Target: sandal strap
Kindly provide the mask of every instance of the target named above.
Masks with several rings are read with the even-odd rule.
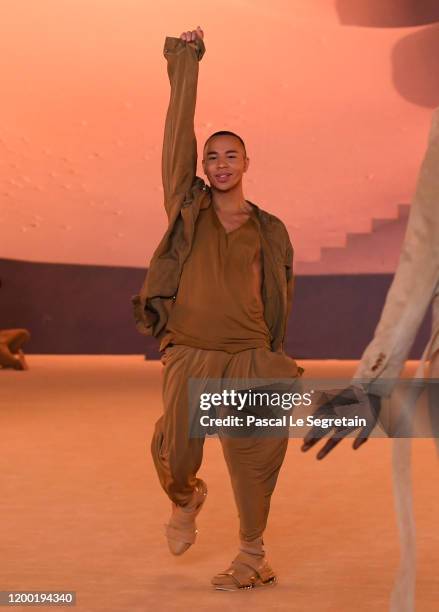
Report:
[[[236,570],[232,568],[223,572],[221,572],[216,575],[217,577],[224,576],[230,576],[234,580],[237,587],[242,588],[247,586],[251,586],[254,581],[252,575],[251,577],[245,576],[244,578],[236,576]]]
[[[191,544],[195,543],[197,532],[195,520],[205,502],[207,494],[207,486],[205,482],[198,478],[197,486],[194,491],[193,506],[189,509],[185,510],[173,503],[173,511],[169,523],[165,525],[165,532],[168,539],[184,543]]]
[[[194,544],[196,539],[197,532],[197,528],[186,528],[176,527],[170,524],[165,525],[166,538],[190,544]]]
[[[217,576],[231,576],[236,583],[240,587],[250,586],[259,581],[259,580],[263,583],[267,582],[276,577],[272,569],[264,558],[256,560],[254,556],[244,552],[240,552],[232,562],[230,567],[226,570],[217,574]]]
[[[232,563],[232,566],[241,564],[249,567],[254,570],[261,580],[263,582],[272,579],[275,575],[273,570],[266,560],[265,556],[258,558],[248,553],[241,551],[237,556]]]
[[[196,502],[193,508],[189,512],[192,517],[196,518],[200,512],[205,502],[207,495],[207,486],[205,482],[200,479],[199,478],[197,486],[194,492]]]

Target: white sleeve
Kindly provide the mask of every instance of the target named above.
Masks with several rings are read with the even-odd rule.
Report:
[[[381,395],[389,395],[403,367],[429,305],[439,285],[439,107],[434,113],[427,151],[422,164],[415,194],[410,213],[405,237],[397,269],[391,286],[388,292],[383,310],[372,340],[366,349],[353,378],[369,380],[367,389]],[[373,381],[379,380],[379,384],[373,386]]]

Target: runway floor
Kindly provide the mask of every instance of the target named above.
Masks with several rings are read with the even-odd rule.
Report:
[[[314,453],[300,453],[300,440],[292,439],[272,502],[269,525],[265,537],[268,556],[280,579],[276,587],[233,593],[214,591],[210,586],[210,576],[225,568],[236,554],[238,524],[228,476],[218,439],[206,440],[204,463],[200,474],[209,484],[209,496],[198,521],[198,541],[182,558],[169,555],[162,530],[171,506],[158,484],[148,448],[154,424],[161,411],[161,362],[144,360],[142,356],[29,356],[29,371],[0,371],[1,468],[0,473],[1,517],[0,526],[1,590],[76,590],[78,610],[115,612],[205,610],[345,612],[386,611],[399,555],[391,482],[391,440],[373,439],[355,453],[351,448],[351,440],[343,443],[325,461],[317,462]],[[417,612],[439,611],[439,587],[437,573],[439,558],[439,465],[432,440],[418,440],[414,442],[414,475],[418,546]],[[310,378],[326,374],[348,376],[354,372],[355,362],[301,362]]]

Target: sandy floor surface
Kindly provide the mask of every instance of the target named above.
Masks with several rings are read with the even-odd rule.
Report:
[[[209,496],[198,521],[199,533],[197,544],[179,559],[169,555],[162,530],[171,508],[157,481],[148,448],[153,426],[161,411],[161,362],[144,360],[142,356],[28,356],[29,371],[0,371],[1,590],[76,590],[78,610],[111,612],[237,609],[241,611],[276,610],[321,612],[386,611],[399,555],[390,470],[391,440],[375,438],[354,454],[350,441],[342,443],[328,459],[318,463],[314,455],[299,452],[300,441],[292,439],[273,499],[265,542],[271,563],[279,574],[277,587],[234,593],[211,591],[210,577],[227,566],[236,553],[238,523],[230,486],[218,439],[207,439],[201,476],[209,483]],[[432,440],[414,441],[414,473],[418,547],[417,611],[438,611],[439,589],[437,574],[439,551],[439,466]],[[308,376],[315,377],[330,372],[338,376],[350,376],[356,362],[303,362]]]

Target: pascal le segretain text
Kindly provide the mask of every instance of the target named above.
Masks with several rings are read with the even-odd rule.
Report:
[[[292,415],[285,415],[278,417],[256,417],[253,415],[246,415],[242,416],[230,415],[223,417],[210,417],[204,414],[200,418],[200,425],[203,427],[222,427],[229,428],[250,426],[261,427],[299,427],[312,426],[324,429],[336,427],[349,428],[365,427],[367,423],[366,419],[361,417],[355,416],[351,418],[345,417],[333,417],[317,418],[310,414],[305,418],[299,418],[295,419]]]

